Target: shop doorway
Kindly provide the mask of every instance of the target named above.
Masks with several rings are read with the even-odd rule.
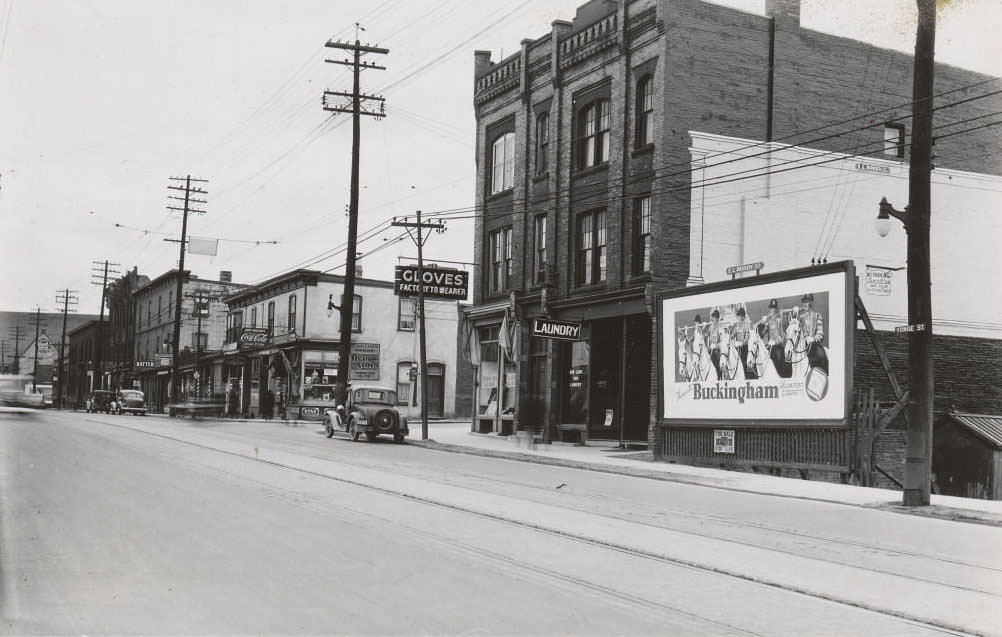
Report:
[[[635,315],[626,318],[625,325],[624,369],[625,379],[623,386],[623,441],[648,441],[648,433],[650,414],[652,339],[652,325],[649,315]]]
[[[427,412],[429,417],[434,418],[442,418],[444,413],[444,365],[437,363],[429,363],[427,367],[427,380],[428,384],[427,391]]]
[[[591,364],[592,372],[590,398],[589,429],[588,438],[603,439],[619,439],[621,413],[620,396],[623,390],[622,373],[623,361],[626,354],[623,350],[623,318],[618,317],[594,321],[591,328]]]

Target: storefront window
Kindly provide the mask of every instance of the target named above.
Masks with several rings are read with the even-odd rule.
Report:
[[[498,339],[499,328],[495,326],[480,328],[479,335],[481,354],[480,376],[478,394],[478,415],[496,416],[498,408],[498,396],[499,362]]]
[[[577,341],[562,344],[564,358],[566,362],[562,390],[563,402],[562,421],[566,423],[587,423],[587,417],[589,405],[589,364],[590,358],[588,341]]]
[[[338,361],[339,357],[336,351],[308,351],[304,351],[304,375],[302,384],[304,401],[320,401],[333,403]]]

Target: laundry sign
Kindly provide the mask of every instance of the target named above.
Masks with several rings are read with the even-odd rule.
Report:
[[[559,321],[550,319],[540,318],[534,318],[532,321],[532,335],[540,337],[561,340],[576,341],[580,339],[581,326],[580,322]]]

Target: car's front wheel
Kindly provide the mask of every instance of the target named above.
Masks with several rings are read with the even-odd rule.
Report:
[[[404,442],[405,438],[406,437],[402,434],[398,433],[396,435],[395,433],[393,439],[396,444],[401,444]]]
[[[325,434],[328,439],[332,438],[334,431],[331,423],[330,418],[325,416],[323,422],[324,424]]]
[[[375,431],[367,431],[366,433],[366,437],[367,441],[371,443],[375,441],[378,435],[379,434]]]
[[[352,441],[358,441],[360,436],[360,432],[357,427],[354,421],[352,421],[349,426]]]

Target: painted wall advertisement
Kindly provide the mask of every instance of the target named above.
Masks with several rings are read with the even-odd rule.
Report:
[[[660,307],[662,331],[663,418],[669,419],[696,420],[832,420],[845,419],[847,383],[846,374],[847,340],[847,278],[846,271],[710,291],[662,299]]]

